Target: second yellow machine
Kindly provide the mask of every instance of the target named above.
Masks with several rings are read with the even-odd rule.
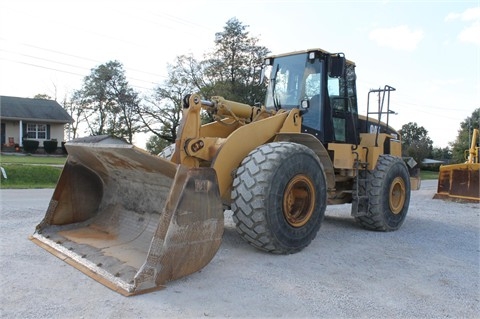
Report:
[[[127,296],[161,288],[166,282],[196,272],[209,263],[220,247],[224,226],[224,209],[231,209],[238,234],[253,246],[265,251],[278,254],[296,253],[306,247],[315,237],[321,225],[327,204],[351,203],[351,214],[363,228],[381,231],[393,231],[401,226],[407,214],[410,197],[410,183],[408,170],[402,158],[399,136],[388,124],[390,86],[372,91],[380,96],[378,108],[358,116],[357,107],[355,65],[341,54],[315,49],[267,57],[262,74],[267,86],[266,102],[261,106],[251,106],[215,97],[207,101],[197,94],[188,95],[184,100],[183,116],[176,143],[161,156],[153,156],[116,138],[98,136],[75,140],[66,144],[68,158],[45,215],[31,238],[35,243],[107,286]],[[201,110],[209,111],[216,121],[201,126]],[[387,116],[386,124],[380,120],[382,114]]]

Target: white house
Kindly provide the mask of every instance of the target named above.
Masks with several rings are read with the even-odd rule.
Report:
[[[64,140],[64,128],[66,123],[73,123],[72,117],[64,110],[60,104],[53,100],[14,97],[8,96],[0,96],[1,141],[1,145],[11,147],[17,144],[21,147],[23,146],[23,139],[39,140],[39,146],[43,146],[43,141],[55,139],[60,143]]]

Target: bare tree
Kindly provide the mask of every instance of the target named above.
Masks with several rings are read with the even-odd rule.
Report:
[[[204,85],[199,64],[196,61],[192,56],[179,56],[176,60],[176,64],[168,64],[168,76],[166,80],[154,90],[152,95],[144,99],[144,103],[138,107],[137,111],[147,131],[152,133],[160,139],[172,143],[175,141],[178,127],[180,123],[182,108],[182,100],[187,94],[200,91]]]
[[[78,137],[78,134],[79,126],[83,117],[83,110],[80,106],[76,104],[71,100],[69,101],[66,96],[65,96],[62,103],[62,106],[72,118],[73,119],[73,123],[67,123],[65,127],[65,128],[67,132],[68,139],[73,139]]]

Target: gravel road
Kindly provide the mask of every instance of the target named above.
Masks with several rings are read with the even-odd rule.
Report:
[[[350,205],[327,206],[326,218],[315,240],[303,251],[294,255],[278,256],[258,251],[241,240],[235,231],[230,214],[226,213],[226,227],[222,245],[212,262],[199,272],[168,284],[166,289],[133,297],[124,297],[112,291],[30,242],[28,237],[43,217],[52,194],[53,189],[27,190],[1,190],[0,255],[1,282],[0,295],[0,318],[115,318],[216,317],[357,318],[478,318],[480,313],[480,205],[455,203],[432,199],[436,189],[436,181],[422,181],[421,190],[412,192],[409,214],[402,228],[396,232],[384,233],[367,231],[358,227],[349,215]]]

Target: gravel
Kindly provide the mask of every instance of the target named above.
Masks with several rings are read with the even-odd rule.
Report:
[[[0,257],[1,280],[0,297],[0,318],[99,318],[224,317],[352,318],[478,318],[480,311],[480,204],[455,203],[432,199],[436,189],[436,181],[422,181],[421,190],[413,191],[407,219],[400,230],[388,233],[367,231],[358,227],[349,215],[350,205],[328,206],[325,220],[316,238],[305,250],[293,255],[273,255],[262,252],[246,244],[235,231],[230,212],[226,212],[226,224],[224,238],[220,249],[210,264],[199,272],[168,284],[166,289],[143,295],[124,297],[112,291],[30,242],[28,237],[43,217],[52,194],[53,189],[23,190],[1,190]]]

